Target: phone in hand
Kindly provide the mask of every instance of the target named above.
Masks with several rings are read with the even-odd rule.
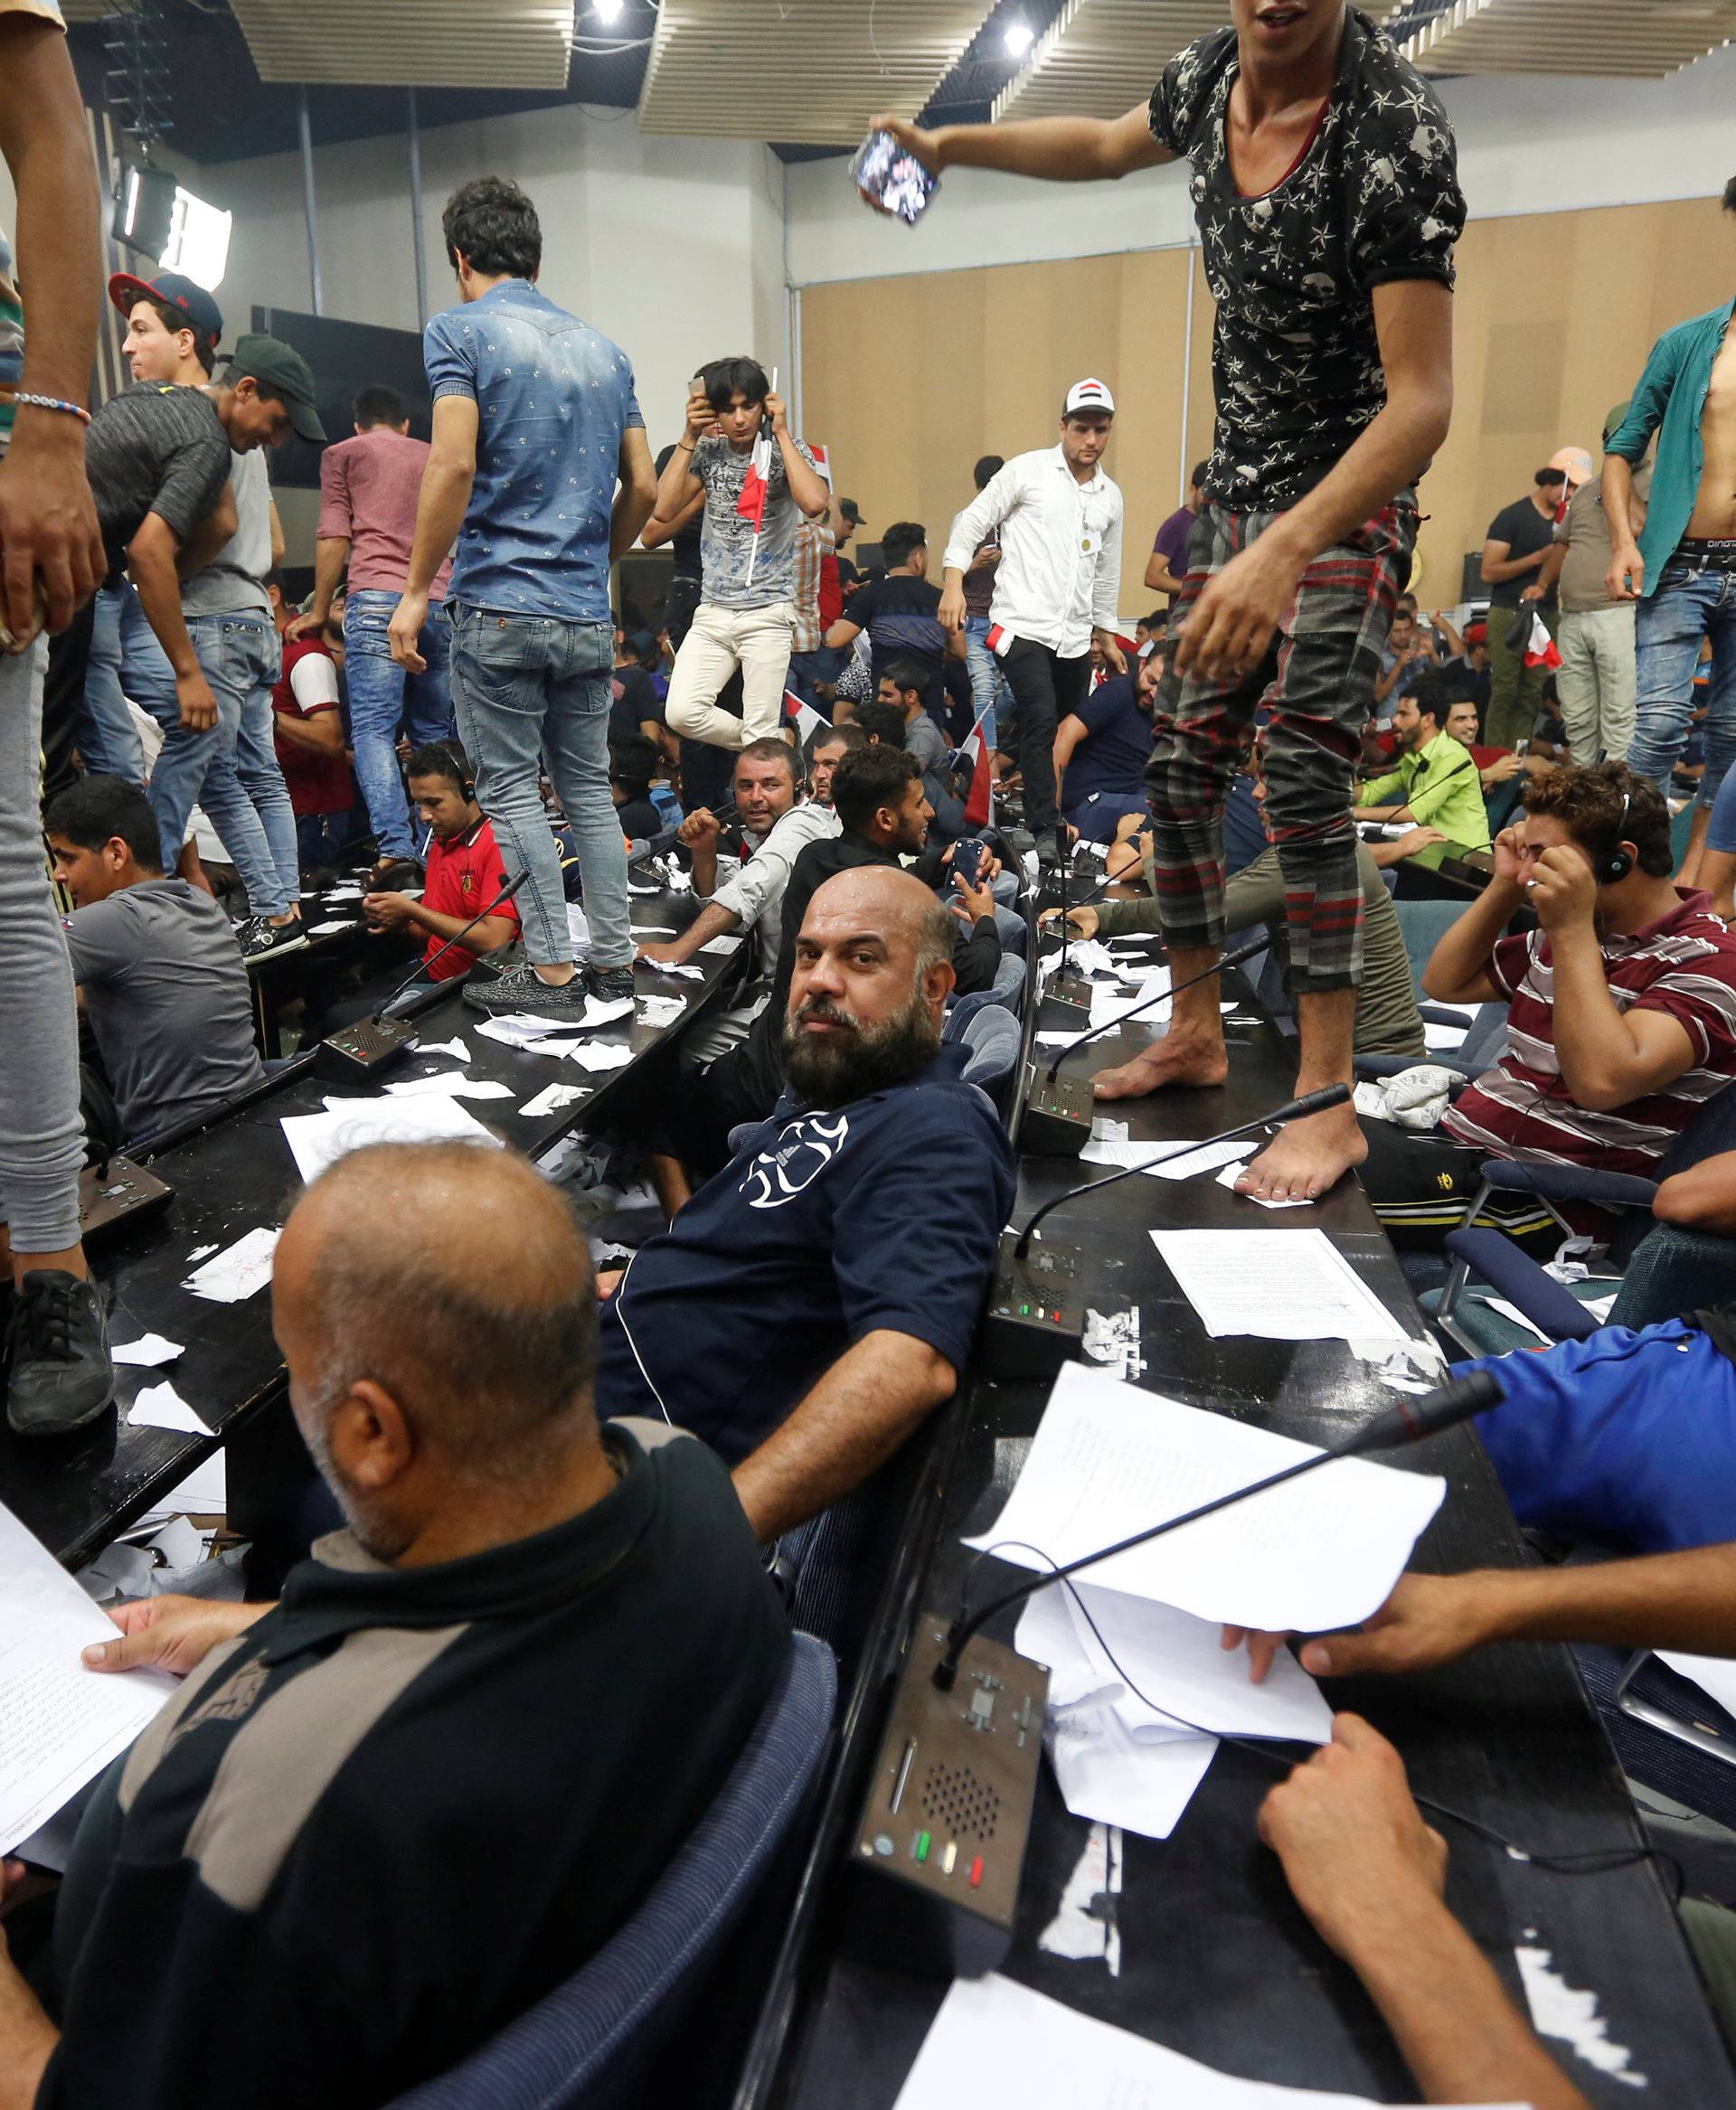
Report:
[[[955,844],[950,868],[953,876],[959,885],[973,888],[977,885],[986,854],[986,846],[977,838],[963,838]]]
[[[886,130],[873,132],[854,156],[851,172],[857,187],[889,214],[912,227],[925,210],[939,179]]]

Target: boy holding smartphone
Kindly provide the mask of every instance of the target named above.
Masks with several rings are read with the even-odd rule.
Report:
[[[701,543],[703,576],[701,603],[675,661],[666,703],[666,723],[679,736],[732,749],[779,732],[795,617],[793,596],[796,530],[800,518],[820,519],[829,508],[829,493],[807,448],[789,433],[785,405],[755,360],[741,356],[709,363],[691,384],[684,433],[659,479],[655,509],[639,539],[647,549],[672,539],[702,496]],[[716,707],[716,698],[739,667],[742,674],[744,714],[739,719]],[[769,424],[769,445],[760,445],[762,419]]]

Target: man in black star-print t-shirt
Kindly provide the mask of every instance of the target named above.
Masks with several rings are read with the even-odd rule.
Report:
[[[1283,870],[1300,1094],[1350,1082],[1356,985],[1362,970],[1362,897],[1351,813],[1352,778],[1393,609],[1408,579],[1418,517],[1414,486],[1445,437],[1450,414],[1452,248],[1465,220],[1450,129],[1439,99],[1368,17],[1342,0],[1230,0],[1231,26],[1203,35],[1169,61],[1151,95],[1118,119],[1050,118],[925,132],[892,118],[875,119],[937,171],[956,164],[1069,181],[1109,177],[1184,158],[1216,312],[1216,435],[1174,618],[1181,632],[1157,700],[1149,787],[1157,889],[1176,982],[1203,977],[1178,996],[1168,1033],[1094,1085],[1104,1099],[1222,1082],[1228,1065],[1213,967],[1223,935],[1222,810],[1259,712],[1267,814]],[[1288,1126],[1237,1178],[1238,1190],[1268,1201],[1314,1199],[1368,1154],[1347,1089],[1344,1102]]]

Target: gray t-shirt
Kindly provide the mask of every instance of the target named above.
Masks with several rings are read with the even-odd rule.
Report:
[[[72,966],[129,1142],[216,1110],[265,1077],[254,1039],[248,974],[227,918],[212,897],[181,878],[147,880],[75,911],[63,920]]]
[[[751,450],[738,454],[722,437],[709,436],[697,442],[691,468],[706,490],[701,522],[703,603],[741,611],[766,608],[793,598],[795,532],[803,517],[789,494],[781,451],[774,443],[767,482],[768,493],[756,556],[753,523],[737,511],[751,461]],[[814,460],[804,444],[797,441],[798,449],[811,468]]]
[[[183,583],[182,610],[186,617],[257,611],[270,618],[272,607],[264,582],[271,569],[270,490],[263,450],[255,449],[244,454],[231,453],[231,477],[238,514],[237,532],[206,567]]]

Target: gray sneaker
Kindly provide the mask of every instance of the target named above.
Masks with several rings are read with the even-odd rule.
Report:
[[[557,986],[543,982],[528,963],[494,979],[467,983],[463,999],[468,1006],[494,1015],[524,1013],[548,1018],[553,1023],[577,1023],[584,1018],[588,994],[586,975],[578,972],[567,984]]]
[[[114,1398],[115,1378],[101,1298],[93,1285],[61,1269],[26,1272],[14,1297],[7,1339],[7,1420],[19,1436],[55,1436],[76,1430],[99,1415]]]
[[[602,969],[588,965],[582,969],[582,978],[589,992],[603,1001],[617,1001],[632,998],[635,994],[635,983],[631,964],[614,968]]]

